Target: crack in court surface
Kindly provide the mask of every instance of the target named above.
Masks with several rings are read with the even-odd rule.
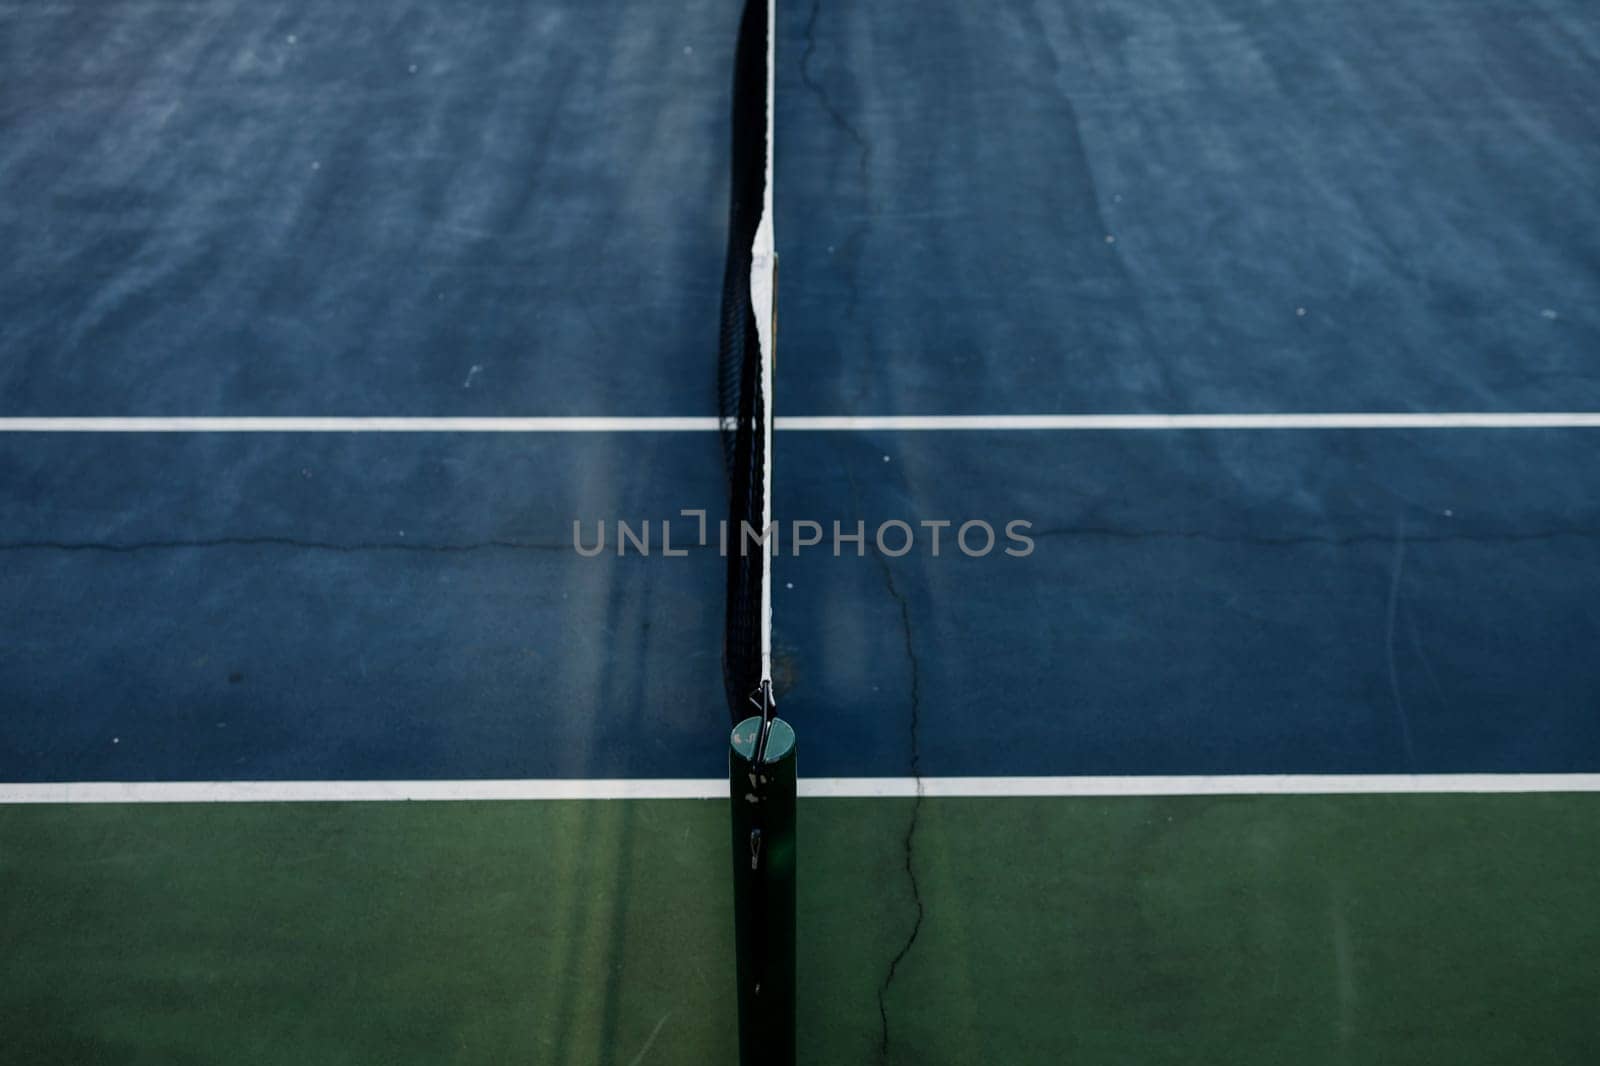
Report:
[[[1346,535],[1292,534],[1287,535],[1227,534],[1196,530],[1122,528],[1105,526],[1072,526],[1027,530],[1028,535],[1035,539],[1097,538],[1131,540],[1186,540],[1271,547],[1288,547],[1308,545],[1351,546],[1366,544],[1392,545],[1396,539],[1393,533],[1359,533]],[[1451,533],[1420,535],[1406,534],[1405,542],[1408,546],[1464,543],[1513,544],[1566,539],[1600,539],[1600,529],[1574,528],[1498,533]]]
[[[860,263],[859,258],[852,259],[858,245],[864,242],[873,225],[873,192],[871,178],[872,145],[863,132],[842,111],[826,88],[812,73],[811,63],[817,47],[816,29],[821,10],[821,0],[814,0],[804,30],[805,43],[799,64],[801,81],[834,126],[841,130],[857,148],[858,174],[863,207],[859,222],[850,229],[836,249],[830,245],[828,249],[830,255],[837,252],[849,266],[842,274],[849,293],[841,314],[844,319],[853,321],[858,318],[861,304]],[[864,401],[866,382],[858,382],[853,398],[858,405]]]
[[[502,550],[547,552],[572,551],[572,545],[526,541],[504,540],[435,544],[420,542],[335,542],[271,536],[196,538],[117,542],[48,540],[0,542],[0,552],[50,551],[63,552],[96,552],[129,554],[150,551],[171,551],[263,547],[342,553],[395,552],[454,554]]]
[[[211,538],[108,541],[33,540],[0,542],[0,552],[40,551],[126,553],[253,547],[271,547],[344,553],[377,552],[406,552],[452,554],[494,551],[572,552],[573,544],[501,539],[454,543],[390,541],[337,542],[274,536],[232,536]],[[1028,534],[1035,539],[1101,538],[1131,540],[1190,540],[1269,547],[1290,547],[1308,545],[1350,546],[1366,544],[1394,544],[1394,534],[1359,533],[1341,536],[1312,534],[1280,535],[1229,534],[1192,530],[1116,528],[1102,525],[1029,529]],[[1407,546],[1465,543],[1512,544],[1567,539],[1600,539],[1600,529],[1576,528],[1499,533],[1457,533],[1405,536]],[[715,545],[689,543],[673,548],[693,553],[715,550]]]
[[[915,906],[915,917],[907,938],[890,962],[878,992],[878,1006],[881,1026],[880,1055],[886,1062],[890,1043],[890,1030],[886,998],[900,965],[917,941],[926,912],[914,863],[915,840],[925,789],[920,769],[920,669],[914,645],[909,604],[894,582],[892,569],[884,556],[874,546],[873,553],[882,571],[886,590],[898,607],[908,663],[910,684],[909,709],[910,774],[916,786],[911,815],[903,840],[904,868]]]
[[[804,31],[805,46],[800,61],[800,73],[802,82],[816,99],[833,124],[843,131],[855,144],[859,153],[859,166],[863,187],[867,185],[872,149],[870,144],[864,135],[835,104],[827,90],[816,80],[811,71],[811,61],[816,49],[815,31],[821,8],[820,0],[814,0]]]

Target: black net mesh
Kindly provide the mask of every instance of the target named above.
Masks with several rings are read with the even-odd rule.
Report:
[[[732,177],[728,246],[723,288],[718,378],[723,445],[730,485],[727,537],[728,584],[724,655],[724,675],[731,717],[735,723],[752,714],[751,696],[759,690],[761,678],[761,586],[767,562],[766,551],[748,543],[742,533],[746,524],[759,531],[764,513],[764,470],[770,458],[766,454],[760,347],[750,289],[752,247],[763,209],[767,145],[766,107],[768,14],[765,0],[748,0],[740,24],[733,91]]]

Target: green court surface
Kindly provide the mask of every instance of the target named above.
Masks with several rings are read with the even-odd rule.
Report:
[[[810,1063],[1576,1063],[1600,1061],[1600,911],[1600,795],[925,799],[911,859],[923,920],[906,950],[918,914],[903,850],[913,800],[812,799],[801,803],[801,1060]],[[0,808],[0,1010],[7,1061],[21,1063],[729,1063],[734,1049],[727,805],[715,801],[557,802],[14,806]],[[905,948],[886,991],[889,963]]]

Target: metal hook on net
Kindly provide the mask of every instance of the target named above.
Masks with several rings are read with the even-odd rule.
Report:
[[[765,766],[768,744],[773,723],[776,717],[776,708],[770,679],[763,679],[756,691],[749,696],[752,707],[760,717],[761,721],[752,762],[755,767]]]

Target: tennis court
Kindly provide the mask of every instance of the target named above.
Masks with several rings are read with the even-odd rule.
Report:
[[[1600,899],[1600,610],[1600,112],[1600,14],[1578,0],[1503,5],[1465,0],[844,5],[780,0],[775,13],[773,219],[780,270],[772,431],[771,685],[799,740],[799,1059],[813,1063],[1594,1062]],[[0,5],[0,934],[0,1018],[15,1062],[735,1062],[724,639],[728,572],[714,529],[730,504],[717,371],[729,214],[734,54],[742,3],[42,1]],[[653,551],[623,550],[618,522],[654,530]],[[956,539],[968,522],[998,531],[990,552]]]

